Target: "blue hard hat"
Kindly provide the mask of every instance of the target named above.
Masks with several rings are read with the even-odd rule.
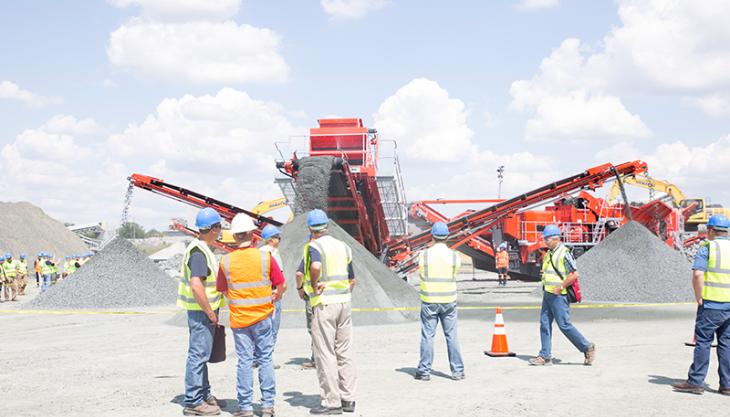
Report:
[[[314,209],[309,212],[307,218],[307,223],[309,228],[313,230],[322,230],[326,228],[328,224],[329,220],[326,214],[323,210],[319,209]]]
[[[550,237],[556,236],[560,236],[561,232],[558,226],[554,224],[550,224],[552,225],[547,225],[544,229],[542,233],[543,239],[546,239]]]
[[[199,229],[210,229],[213,225],[218,224],[222,222],[222,218],[217,211],[211,208],[207,207],[199,211],[196,217],[195,226]]]
[[[4,255],[0,255],[0,261],[4,261],[5,259]]]
[[[25,253],[21,253],[20,255],[20,259],[25,259],[27,255]]]
[[[730,220],[724,215],[718,214],[710,217],[706,227],[715,229],[726,230],[730,227]]]
[[[431,232],[434,237],[440,238],[444,238],[448,237],[449,233],[448,225],[446,223],[442,222],[437,222],[433,224]]]
[[[8,252],[6,252],[4,256],[6,259],[11,258],[12,258],[12,253]]]
[[[268,225],[263,228],[262,233],[262,237],[265,241],[266,240],[272,237],[279,236],[280,236],[280,232],[278,228],[272,225]]]

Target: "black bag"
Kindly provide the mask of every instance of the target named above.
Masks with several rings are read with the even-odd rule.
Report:
[[[225,326],[221,325],[216,325],[211,355],[208,363],[217,363],[225,361],[226,357],[226,341]]]
[[[577,278],[571,285],[566,288],[567,296],[569,303],[580,303],[582,300],[582,296],[579,284]],[[550,261],[551,265],[562,281],[565,279],[560,272],[555,266],[552,256],[548,253],[545,255],[549,256]]]

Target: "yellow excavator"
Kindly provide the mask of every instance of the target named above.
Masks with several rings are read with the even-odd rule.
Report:
[[[281,198],[277,199],[259,202],[251,211],[256,214],[261,215],[276,210],[287,207],[287,203],[285,198]],[[290,222],[293,218],[293,214],[288,218]]]
[[[718,204],[709,204],[705,198],[686,198],[683,192],[675,185],[669,182],[650,178],[643,176],[638,176],[634,177],[626,177],[622,180],[624,184],[628,184],[633,185],[647,189],[652,189],[670,196],[676,208],[685,208],[695,204],[694,213],[689,217],[685,223],[686,230],[697,230],[698,225],[702,224],[706,224],[710,216],[717,214],[722,214],[730,217],[730,209],[726,208]],[[611,203],[615,202],[620,192],[620,186],[618,182],[614,182],[607,197],[607,201]]]

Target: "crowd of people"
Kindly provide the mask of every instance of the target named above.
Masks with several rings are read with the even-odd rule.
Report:
[[[58,259],[52,253],[40,252],[32,263],[30,271],[35,274],[35,284],[43,293],[53,284],[62,280],[69,276],[84,265],[93,255],[92,253],[77,254]],[[17,301],[19,296],[24,296],[30,282],[29,275],[29,261],[26,253],[20,253],[17,260],[11,252],[0,254],[0,302],[11,301]]]

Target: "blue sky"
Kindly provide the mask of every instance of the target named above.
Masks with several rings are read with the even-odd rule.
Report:
[[[126,175],[132,172],[148,173],[247,207],[278,194],[272,183],[273,142],[315,125],[317,118],[332,115],[362,117],[385,137],[399,140],[408,197],[493,197],[496,192],[495,167],[507,165],[504,194],[521,192],[603,162],[645,158],[654,176],[676,182],[690,195],[711,196],[714,201],[730,203],[725,168],[730,161],[730,32],[721,17],[730,13],[727,2],[537,0],[437,2],[386,0],[238,1],[109,0],[4,2],[0,7],[0,113],[0,175],[19,200],[29,200],[66,222],[117,221]],[[164,227],[169,217],[192,215],[190,208],[138,192],[130,215],[147,226]]]

